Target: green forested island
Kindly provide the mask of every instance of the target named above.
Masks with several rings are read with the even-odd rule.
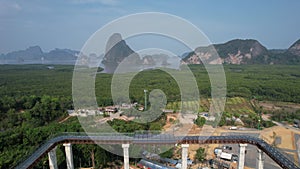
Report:
[[[68,115],[67,110],[73,109],[72,98],[72,84],[73,66],[69,66],[57,65],[53,66],[41,65],[0,65],[0,113],[1,117],[0,122],[0,168],[11,168],[33,151],[41,144],[58,133],[65,132],[76,132],[83,131],[76,117],[63,121]],[[255,127],[254,122],[255,118],[258,118],[258,113],[264,113],[257,107],[251,107],[250,100],[300,103],[300,69],[299,65],[224,65],[227,84],[227,102],[224,114],[224,118],[231,115],[239,116],[243,113],[247,113],[247,109],[251,109],[249,119],[245,119],[246,123],[249,127]],[[132,102],[144,103],[144,89],[150,90],[157,89],[161,89],[166,95],[168,103],[166,108],[174,109],[173,105],[181,100],[178,86],[173,78],[166,73],[160,70],[145,70],[135,76],[130,86],[130,98]],[[97,146],[90,145],[86,146],[75,145],[73,149],[77,153],[82,154],[82,158],[74,157],[75,166],[92,166],[91,153],[96,159],[95,164],[98,168],[118,159],[118,157],[107,152]],[[110,74],[99,73],[96,77],[96,95],[99,106],[107,106],[113,104],[110,88],[112,75]],[[209,100],[210,96],[210,82],[206,71],[204,67],[200,65],[189,65],[197,81],[201,97],[205,100]],[[115,120],[109,123],[115,128],[121,128],[126,131],[131,128],[135,128],[143,130],[148,130],[152,125],[145,126],[119,120]],[[284,117],[278,116],[278,112],[274,112],[274,120],[281,120],[290,121],[299,115],[300,111],[296,111]],[[65,168],[63,147],[58,147],[58,163],[60,168]],[[243,103],[241,109],[246,111],[233,112],[230,107],[234,107],[236,103]],[[46,156],[35,168],[42,168],[48,166]],[[164,114],[162,116],[158,124],[163,124],[165,120]],[[206,107],[201,105],[202,111],[205,111]],[[227,125],[226,121],[222,121],[225,123],[219,125]],[[153,123],[152,127],[158,129],[162,127],[156,128]],[[271,124],[264,124],[267,127]]]

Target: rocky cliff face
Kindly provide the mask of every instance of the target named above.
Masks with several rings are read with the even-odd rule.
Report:
[[[296,55],[300,57],[300,39],[294,43],[288,50],[288,52],[294,55]]]
[[[236,39],[238,40],[233,40],[226,43],[222,44],[211,45],[207,47],[199,47],[193,52],[183,59],[186,64],[200,64],[204,62],[210,64],[247,64],[264,63],[264,64],[268,63],[269,55],[268,50],[256,40],[244,40]]]
[[[152,56],[151,55],[147,55],[143,57],[142,62],[143,65],[151,66],[156,65],[156,63]]]
[[[113,73],[121,62],[126,58],[130,56],[126,61],[133,66],[140,64],[141,61],[139,55],[132,50],[126,43],[122,38],[120,34],[116,33],[115,33],[108,39],[106,47],[106,51],[104,57],[102,61],[102,65],[103,63],[105,67],[104,70],[107,73]]]

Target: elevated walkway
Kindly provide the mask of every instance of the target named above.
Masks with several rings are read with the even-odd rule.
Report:
[[[260,139],[255,137],[239,135],[225,136],[184,136],[162,135],[153,135],[149,134],[145,135],[142,134],[138,135],[131,133],[120,133],[116,134],[106,133],[97,134],[75,133],[63,133],[49,140],[44,144],[37,149],[33,154],[15,168],[20,169],[24,169],[31,168],[44,156],[58,145],[63,144],[93,144],[97,143],[102,144],[140,144],[201,144],[250,144],[254,145],[266,154],[276,162],[280,166],[285,169],[300,169],[299,167],[282,154],[275,148],[271,146],[264,141]]]

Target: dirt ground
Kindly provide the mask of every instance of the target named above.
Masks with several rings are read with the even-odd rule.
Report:
[[[265,101],[261,101],[263,102],[259,102],[259,106],[263,106],[261,107],[265,110],[273,111],[276,110],[282,110],[282,109],[294,111],[292,110],[299,110],[300,108],[300,104],[285,102],[277,102]]]
[[[294,134],[295,134],[295,132],[291,130],[281,126],[273,126],[275,127],[268,128],[262,131],[261,132],[260,137],[268,143],[270,144],[274,143],[275,138],[278,137],[281,139],[281,143],[277,144],[276,147],[284,149],[295,150],[296,150]]]
[[[231,132],[235,132],[239,133],[243,132],[252,133],[258,133],[260,134],[260,138],[264,140],[269,144],[273,144],[276,137],[281,141],[275,146],[282,149],[291,150],[296,150],[295,142],[295,138],[294,137],[295,133],[300,134],[300,131],[291,130],[291,129],[281,126],[276,126],[269,128],[267,128],[261,131],[256,130],[252,131],[232,130],[228,130],[229,127],[227,126],[217,128],[213,128],[210,126],[206,126],[206,125],[202,128],[197,127],[199,126],[193,125],[192,127],[188,126],[190,130],[188,135],[206,135],[205,133],[217,136],[221,135],[222,133]],[[214,149],[218,147],[220,147],[220,145],[216,144],[210,144],[206,145],[190,145],[189,148],[189,157],[194,160],[195,158],[196,150],[200,147],[202,147],[206,149],[206,159],[210,159],[214,158]],[[168,115],[167,116],[167,123],[164,127],[165,130],[168,130],[169,127],[172,126],[173,122],[178,119],[178,114],[170,114]],[[291,155],[294,155],[296,161],[298,161],[297,155],[294,153]],[[172,118],[173,118],[172,123],[168,120]],[[245,167],[245,169],[251,169],[246,167]]]
[[[232,167],[229,169],[236,169],[237,167],[237,163],[232,163],[230,167]],[[245,166],[244,165],[244,169],[253,169],[253,168]]]
[[[167,119],[166,124],[163,128],[165,131],[169,129],[175,122],[178,118],[178,114],[180,113],[173,113],[171,114],[167,114]]]

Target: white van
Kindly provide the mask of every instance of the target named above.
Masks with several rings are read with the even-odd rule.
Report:
[[[239,129],[235,126],[232,126],[228,129],[232,130],[236,130]]]

